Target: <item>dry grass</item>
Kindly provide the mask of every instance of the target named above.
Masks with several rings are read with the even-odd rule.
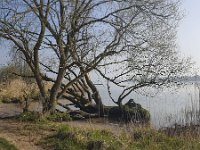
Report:
[[[63,150],[67,149],[86,150],[90,144],[100,143],[105,149],[114,150],[132,150],[136,149],[141,150],[169,150],[178,149],[189,150],[191,149],[196,150],[200,150],[200,136],[194,136],[193,133],[189,132],[182,131],[182,135],[169,135],[162,131],[158,131],[151,128],[147,126],[126,126],[126,128],[122,127],[112,127],[108,124],[92,123],[80,121],[72,122],[62,122],[64,123],[52,122],[35,123],[27,122],[20,122],[12,120],[0,120],[0,137],[6,138],[9,141],[14,144],[20,149],[40,150],[45,149],[58,149]],[[114,131],[118,130],[117,135]],[[191,130],[194,132],[198,130]]]
[[[38,96],[39,94],[39,90],[36,83],[35,82],[31,82],[29,83],[21,79],[15,79],[10,81],[9,81],[5,83],[0,83],[0,100],[8,101],[12,99],[16,99],[21,101],[23,102],[25,97],[28,98],[34,98]],[[52,84],[45,82],[45,90],[47,91],[51,88]]]
[[[14,79],[9,82],[5,84],[5,83],[0,85],[0,98],[3,100],[15,99],[22,100],[23,102],[24,97],[31,97],[37,95],[39,91],[38,90],[37,85],[34,83],[29,83],[29,84],[24,81],[25,80],[19,79]]]
[[[26,123],[13,120],[0,120],[0,137],[7,139],[10,143],[14,144],[20,150],[42,150],[42,148],[36,144],[36,143],[40,141],[40,139],[46,137],[49,133],[51,131],[50,127],[47,126],[49,125],[45,125],[45,127],[39,124],[30,123],[28,122]]]
[[[94,144],[100,142],[102,147],[106,150],[136,150],[171,150],[178,149],[189,150],[191,149],[196,150],[200,150],[200,144],[199,142],[200,136],[192,136],[193,134],[190,132],[185,133],[183,130],[184,136],[176,135],[170,136],[164,132],[155,130],[148,126],[138,125],[134,126],[133,124],[129,126],[123,127],[107,128],[104,126],[109,126],[109,124],[103,125],[92,124],[92,126],[88,128],[89,125],[82,122],[74,122],[72,123],[66,123],[58,126],[56,132],[53,133],[55,134],[51,134],[46,138],[43,146],[50,149],[58,149],[62,150],[73,149],[79,150],[88,149],[88,145],[92,143]],[[119,132],[116,134],[116,130]],[[187,136],[191,134],[191,136]],[[79,125],[82,124],[82,126]]]

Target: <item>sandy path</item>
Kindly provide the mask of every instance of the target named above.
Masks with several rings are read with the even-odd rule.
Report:
[[[13,116],[17,114],[20,114],[22,111],[22,109],[19,104],[8,104],[0,103],[0,118],[3,118]]]
[[[42,148],[36,144],[41,140],[41,139],[45,137],[49,134],[53,133],[53,129],[39,128],[36,125],[36,124],[12,120],[0,119],[0,137],[7,139],[8,141],[12,143],[20,150],[42,150]],[[74,121],[68,122],[56,123],[57,125],[62,124],[67,124],[73,127],[83,128],[88,129],[106,129],[111,131],[116,134],[118,134],[125,130],[130,129],[127,126],[111,123],[110,124],[108,120],[101,118],[103,119],[93,119],[85,121]],[[8,116],[12,116],[21,112],[22,112],[22,110],[19,105],[17,108],[15,104],[0,104],[0,118],[3,118]]]
[[[39,146],[37,144],[41,139],[45,137],[49,134],[53,133],[53,130],[51,129],[45,129],[39,128],[34,124],[28,123],[24,123],[19,121],[11,120],[0,120],[0,137],[2,137],[6,139],[13,144],[20,150],[44,150]],[[71,125],[69,126],[75,127],[89,129],[106,129],[111,131],[114,133],[119,134],[123,127],[120,127],[119,125],[102,122],[103,121],[97,122],[93,120],[94,121],[74,121],[68,122],[56,123],[57,125],[66,124]],[[33,128],[30,130],[28,129]]]
[[[27,125],[23,123],[18,123],[14,121],[8,120],[0,120],[0,137],[7,139],[7,140],[13,144],[20,150],[41,150],[43,149],[36,145],[36,144],[40,138],[42,136],[40,135],[36,135],[30,132],[31,133],[24,133],[23,131],[23,127]]]

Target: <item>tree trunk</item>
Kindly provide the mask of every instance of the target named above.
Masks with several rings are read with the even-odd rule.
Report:
[[[23,110],[24,114],[26,112],[28,112],[29,102],[28,103],[28,98],[26,97],[24,97],[24,105]]]
[[[103,105],[101,97],[98,90],[91,80],[90,80],[88,75],[85,75],[85,78],[88,85],[91,89],[93,93],[93,97],[95,102],[97,106],[98,114],[100,116],[104,116],[105,114],[104,109],[104,105]]]
[[[54,113],[56,110],[56,103],[59,89],[60,89],[62,82],[63,79],[65,74],[66,69],[64,67],[64,62],[61,62],[59,69],[57,78],[54,84],[51,89],[48,103],[48,110],[50,113]]]

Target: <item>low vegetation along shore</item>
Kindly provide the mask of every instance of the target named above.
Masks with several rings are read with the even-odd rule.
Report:
[[[23,100],[23,93],[24,86],[20,87],[22,85],[20,80],[14,80],[9,82],[11,86],[0,86],[2,87],[0,99],[0,117],[3,115],[8,116],[0,118],[0,150],[75,150],[144,150],[171,150],[177,149],[190,150],[200,150],[200,128],[197,126],[184,127],[178,126],[171,128],[160,130],[153,129],[148,122],[150,116],[149,112],[141,107],[141,105],[137,104],[132,100],[125,104],[123,110],[124,116],[124,122],[120,124],[117,116],[120,116],[120,110],[116,107],[110,107],[110,117],[115,120],[109,120],[109,117],[105,118],[101,117],[101,118],[84,119],[79,116],[81,118],[71,118],[70,113],[66,113],[58,112],[48,116],[42,117],[36,112],[32,112],[24,108],[30,108],[31,106],[26,106]],[[130,123],[130,118],[137,112],[136,119],[135,117],[137,123]],[[19,115],[10,118],[8,114],[9,112],[19,114]],[[30,92],[34,102],[34,97],[37,97],[37,91],[33,92]],[[144,119],[142,123],[137,120],[142,118]],[[15,101],[19,99],[23,101]],[[11,108],[12,105],[13,111]]]
[[[107,120],[99,119],[81,121],[77,121],[57,122],[44,120],[42,121],[28,121],[16,119],[5,119],[0,121],[0,150],[40,150],[44,149],[53,150],[135,150],[142,149],[151,150],[172,150],[177,149],[192,150],[196,150],[200,149],[200,132],[197,126],[193,127],[181,128],[179,127],[161,130],[157,130],[153,129],[148,125],[124,124],[125,125],[110,124]]]
[[[5,52],[10,54],[9,58],[3,54],[0,64],[4,64],[0,69],[0,150],[101,150],[167,150],[186,149],[190,150],[200,149],[200,134],[198,126],[193,127],[178,127],[160,130],[152,129],[149,124],[150,113],[139,104],[135,103],[131,96],[133,92],[143,91],[143,88],[153,87],[158,88],[167,86],[171,83],[177,84],[182,77],[189,75],[193,67],[190,58],[184,58],[177,50],[176,30],[183,15],[179,0],[154,0],[150,1],[128,0],[23,0],[0,0],[0,31],[1,47]],[[114,106],[106,106],[104,101],[110,101]],[[110,97],[107,99],[105,93]]]

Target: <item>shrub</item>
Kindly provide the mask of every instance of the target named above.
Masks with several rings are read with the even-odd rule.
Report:
[[[122,106],[122,109],[121,109],[117,106],[116,106],[109,108],[109,112],[108,114],[110,119],[118,121],[132,122],[136,122],[145,123],[149,122],[150,118],[150,113],[139,104],[135,103],[132,99],[127,102],[127,103]]]

